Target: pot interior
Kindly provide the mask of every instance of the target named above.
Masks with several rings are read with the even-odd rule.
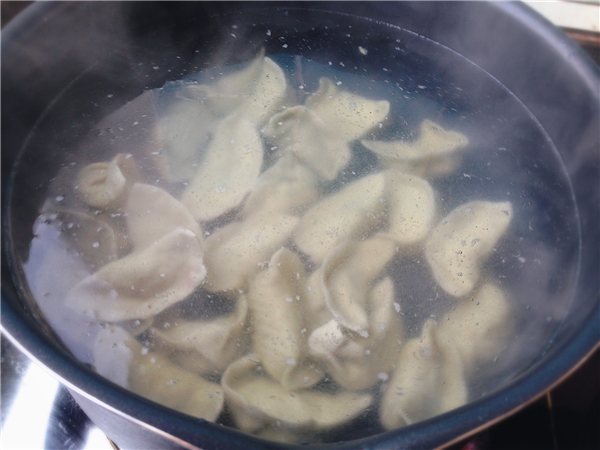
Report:
[[[449,48],[406,29],[354,15],[292,7],[249,9],[243,12],[218,12],[209,18],[185,15],[185,9],[163,5],[154,7],[168,20],[157,21],[152,14],[141,15],[133,4],[107,9],[116,21],[130,25],[108,40],[115,50],[99,60],[97,55],[74,54],[82,70],[54,97],[29,135],[12,169],[7,219],[12,274],[25,304],[75,358],[92,366],[98,362],[93,347],[109,321],[91,319],[64,305],[70,291],[110,259],[95,252],[103,243],[104,223],[114,224],[117,233],[125,226],[119,210],[108,212],[83,204],[74,187],[82,167],[112,160],[118,153],[131,154],[138,163],[142,179],[180,198],[191,176],[168,180],[152,161],[155,140],[157,127],[185,85],[208,85],[249,67],[261,51],[283,70],[291,97],[287,106],[303,105],[319,88],[323,76],[340,89],[373,100],[389,102],[390,110],[385,123],[369,131],[362,140],[415,142],[419,137],[421,124],[428,120],[469,138],[458,165],[447,173],[422,175],[435,193],[437,225],[454,210],[475,201],[511,204],[510,226],[482,263],[478,287],[491,282],[509,298],[510,314],[501,326],[511,330],[498,347],[466,372],[467,405],[508,386],[538,362],[568,315],[579,277],[582,239],[579,212],[568,170],[547,132],[520,99],[479,66]],[[459,300],[435,282],[421,242],[414,249],[397,251],[380,276],[391,276],[403,332],[401,341],[422,340],[423,326],[429,319],[440,325],[451,316]],[[372,397],[372,404],[352,421],[314,435],[302,435],[299,442],[337,442],[363,438],[385,432],[378,410],[386,389],[392,389],[393,369],[382,373],[377,383],[359,392]],[[152,327],[163,330],[185,320],[214,320],[234,313],[237,300],[228,294],[209,292],[201,286],[176,307],[154,316]],[[350,142],[351,158],[339,174],[318,184],[323,196],[332,195],[354,182],[382,171],[381,159],[358,139]],[[207,236],[242,218],[239,209],[200,223]],[[265,151],[261,174],[273,166],[282,154],[267,136],[261,135]],[[233,413],[226,406],[216,422],[235,428]],[[341,388],[328,378],[316,386],[319,391],[337,392]],[[131,334],[144,320],[116,320]],[[136,333],[138,342],[154,350],[150,333]],[[308,274],[319,269],[315,261],[305,263]],[[81,237],[95,227],[98,239]],[[218,384],[222,373],[206,376]],[[476,289],[461,297],[476,299]],[[204,149],[195,164],[203,164]],[[114,374],[112,381],[127,385]]]

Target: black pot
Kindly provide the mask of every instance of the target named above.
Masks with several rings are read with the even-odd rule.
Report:
[[[236,3],[78,2],[70,3],[41,3],[29,8],[2,31],[2,332],[34,360],[49,369],[71,392],[91,419],[121,448],[266,448],[278,445],[175,412],[129,392],[100,377],[72,356],[46,323],[25,286],[21,264],[26,259],[34,221],[47,194],[48,183],[81,140],[103,116],[144,92],[196,70],[250,60],[262,45],[268,54],[283,52],[282,42],[289,44],[285,51],[325,63],[330,59],[350,62],[377,74],[378,80],[396,82],[394,68],[403,69],[405,88],[410,92],[426,80],[432,96],[443,91],[443,101],[461,113],[475,110],[490,136],[516,131],[525,120],[534,125],[529,132],[506,139],[516,149],[511,158],[532,171],[532,180],[521,180],[525,197],[540,194],[536,208],[546,214],[541,238],[553,243],[558,263],[539,272],[523,274],[523,306],[530,297],[545,301],[563,313],[550,319],[542,336],[545,344],[524,351],[523,365],[504,379],[499,388],[458,409],[405,428],[326,447],[347,448],[432,448],[458,439],[507,416],[560,382],[598,346],[600,307],[600,186],[600,101],[598,69],[565,35],[520,3],[462,2]],[[370,49],[368,61],[354,51],[359,45]],[[469,94],[452,96],[448,92],[456,86]],[[229,38],[234,23],[236,38]],[[272,38],[263,33],[269,27]]]

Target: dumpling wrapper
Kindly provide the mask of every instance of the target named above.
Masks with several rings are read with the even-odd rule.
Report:
[[[425,255],[436,281],[449,294],[456,297],[465,296],[473,290],[479,278],[481,264],[496,245],[507,229],[512,217],[512,206],[510,202],[471,201],[458,207],[448,214],[433,230],[425,242]]]
[[[379,223],[383,220],[383,213],[385,205],[384,193],[385,187],[385,176],[381,173],[376,173],[361,178],[349,184],[340,190],[327,197],[308,210],[302,218],[297,228],[294,232],[294,241],[299,249],[310,257],[317,264],[322,263],[326,256],[336,245],[349,238],[363,238]]]
[[[133,244],[134,249],[144,249],[179,226],[192,231],[197,237],[198,241],[202,245],[202,233],[199,226],[185,206],[163,189],[147,184],[136,183],[132,186],[129,197],[124,209],[126,221],[130,239]]]
[[[368,296],[374,281],[382,276],[385,268],[396,253],[396,244],[391,240],[377,235],[364,241],[348,241],[339,245],[329,254],[319,269],[321,275],[320,288],[326,305],[335,320],[347,328],[366,337],[369,327]]]
[[[266,264],[272,255],[288,240],[299,221],[298,217],[286,215],[277,215],[266,214],[262,215],[255,215],[243,221],[233,222],[214,232],[205,241],[205,262],[208,274],[203,287],[210,292],[216,292],[242,288],[250,278],[260,271],[262,264]]]
[[[260,175],[247,198],[241,213],[246,217],[257,214],[283,214],[298,215],[303,212],[305,206],[317,199],[319,193],[317,177],[311,170],[303,165],[292,154],[286,154],[278,160],[275,164]]]
[[[346,332],[341,324],[334,319],[313,331],[308,342],[311,353],[323,363],[335,381],[346,389],[355,390],[366,389],[387,378],[389,372],[398,358],[398,353],[401,348],[401,340],[403,336],[403,328],[398,311],[395,305],[394,285],[391,277],[386,277],[373,288],[369,294],[368,305],[370,310],[368,335],[366,337],[358,334]]]
[[[378,124],[385,120],[389,112],[390,104],[386,101],[375,101],[341,90],[329,79],[321,77],[318,91],[310,95],[306,100],[305,105],[292,107],[271,117],[264,133],[266,137],[273,140],[281,149],[288,149],[305,162],[325,180],[333,180],[352,158],[349,143],[365,135]]]
[[[167,106],[157,125],[157,133],[162,144],[160,151],[168,166],[169,179],[173,181],[183,181],[191,179],[200,168],[203,151],[208,147],[214,130],[219,122],[219,118],[203,103],[194,99],[178,98]]]
[[[120,327],[110,326],[98,334],[94,348],[94,367],[99,374],[120,385],[140,395],[165,406],[195,417],[215,422],[221,411],[224,403],[224,394],[220,385],[210,382],[192,373],[177,367],[161,355],[146,349]]]
[[[425,180],[414,175],[389,170],[384,172],[386,187],[386,199],[388,207],[387,230],[385,234],[401,245],[411,245],[420,242],[425,239],[433,227],[436,214],[435,194],[430,184]]]
[[[380,419],[385,429],[390,430],[415,423],[433,417],[464,405],[468,397],[463,364],[458,350],[455,346],[442,343],[436,338],[436,323],[430,318],[424,325],[421,336],[410,340],[404,344],[396,364],[396,368],[385,391],[380,408]]]
[[[182,195],[182,202],[190,211],[193,217],[200,222],[214,219],[237,206],[243,201],[258,177],[263,163],[263,147],[260,135],[250,120],[234,115],[222,121],[216,129],[214,137],[207,149],[198,171]]]
[[[318,91],[309,96],[305,102],[305,106],[322,118],[333,133],[348,142],[361,138],[386,119],[390,109],[390,104],[387,100],[376,101],[339,89],[332,80],[325,78],[320,78]]]
[[[372,404],[372,395],[343,391],[333,395],[309,390],[291,391],[284,388],[277,382],[267,377],[261,369],[257,355],[251,354],[237,361],[228,367],[222,379],[222,384],[227,403],[238,426],[241,430],[252,433],[277,424],[285,429],[296,430],[326,430],[340,425],[357,417]]]
[[[434,176],[447,174],[452,172],[458,168],[459,158],[456,152],[466,147],[469,143],[468,137],[455,131],[447,131],[437,124],[427,119],[421,123],[419,137],[413,141],[376,141],[362,140],[361,142],[365,147],[378,155],[383,166],[387,168],[416,174],[422,176]]]
[[[129,186],[140,179],[140,175],[134,160],[130,154],[118,154],[109,162],[103,162],[93,163],[84,167],[78,174],[76,182],[76,189],[78,194],[86,204],[94,208],[103,209],[115,209],[122,205],[126,198],[126,194]]]
[[[203,254],[196,234],[189,230],[179,227],[169,233],[144,249],[135,251],[120,259],[103,266],[100,270],[84,279],[67,294],[66,305],[99,320],[111,322],[149,318],[187,297],[200,285],[207,273],[203,263]]]
[[[188,85],[186,88],[189,94],[203,102],[216,115],[223,117],[234,113],[250,121],[257,126],[264,124],[285,101],[287,93],[287,85],[284,72],[272,59],[264,56],[264,49],[262,49],[255,59],[244,69],[227,74],[214,84]]]
[[[156,348],[169,356],[169,359],[184,368],[198,374],[221,374],[230,363],[242,356],[248,347],[244,335],[246,327],[248,308],[245,296],[238,297],[235,313],[209,320],[176,322],[167,330],[151,328]]]
[[[513,324],[511,320],[511,310],[507,295],[498,287],[490,283],[486,283],[473,295],[460,300],[456,307],[444,315],[444,319],[438,329],[438,336],[440,340],[456,346],[467,369],[471,369],[480,361],[491,361],[508,344],[513,328]]]
[[[349,162],[352,156],[348,141],[336,134],[335,129],[331,129],[328,122],[314,112],[304,106],[299,105],[287,109],[271,117],[264,131],[265,136],[275,143],[282,152],[289,152],[308,165],[322,178],[326,180],[334,180],[339,173]]]
[[[252,323],[252,339],[254,351],[258,356],[266,372],[286,389],[306,388],[318,382],[323,376],[323,372],[313,359],[308,357],[308,350],[306,346],[306,335],[301,331],[306,325],[306,314],[304,310],[306,275],[303,263],[296,254],[283,247],[273,255],[267,268],[261,272],[252,280],[247,294]]]

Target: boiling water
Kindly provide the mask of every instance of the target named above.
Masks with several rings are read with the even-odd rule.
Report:
[[[468,376],[468,400],[472,401],[500,387],[522,370],[536,357],[566,311],[573,275],[561,270],[562,255],[571,252],[577,241],[565,229],[575,234],[569,211],[574,212],[573,205],[554,205],[555,198],[569,187],[561,164],[546,137],[520,103],[498,85],[495,92],[498,97],[474,110],[465,108],[474,96],[467,86],[448,84],[441,88],[434,78],[416,81],[410,74],[394,73],[393,80],[372,77],[356,68],[343,66],[337,62],[317,63],[298,56],[278,55],[271,57],[284,71],[296,105],[317,90],[320,77],[331,79],[339,88],[373,100],[388,100],[391,106],[387,121],[362,139],[415,141],[422,120],[432,120],[448,130],[460,132],[469,138],[469,146],[461,152],[461,165],[450,173],[427,178],[436,193],[438,221],[460,205],[473,200],[512,203],[513,216],[510,227],[483,265],[481,283],[488,280],[501,287],[511,300],[513,336],[486,362],[476,367]],[[29,289],[51,326],[77,358],[94,365],[93,343],[104,325],[64,306],[64,300],[72,288],[107,262],[107,257],[98,254],[111,226],[118,235],[127,233],[124,219],[119,212],[107,212],[86,207],[73,190],[77,174],[86,164],[110,160],[118,153],[131,153],[140,167],[144,181],[162,188],[178,199],[190,180],[170,181],[161,176],[153,164],[152,151],[160,153],[160,147],[147,150],[158,139],[153,133],[157,119],[164,115],[181,85],[211,83],[246,66],[235,66],[198,73],[152,91],[157,106],[154,112],[143,95],[100,124],[80,145],[78,156],[69,161],[52,181],[42,212],[36,221],[28,258],[23,265]],[[457,302],[434,281],[420,244],[417,251],[399,254],[385,267],[385,274],[392,277],[404,327],[403,342],[419,336],[426,319],[441,321]],[[228,294],[206,292],[201,286],[186,299],[154,317],[154,328],[161,329],[176,327],[178,320],[208,320],[234,313],[235,303]],[[360,427],[353,422],[315,436],[305,435],[300,439],[308,442],[358,438],[382,431],[377,410],[391,374],[385,373],[377,384],[365,391],[373,395],[374,401],[359,417]],[[321,199],[342,189],[350,183],[381,170],[377,156],[354,140],[351,160],[335,179],[320,182]],[[241,218],[239,206],[216,219],[201,224],[207,235]],[[263,173],[277,160],[281,151],[263,136],[265,153]],[[316,391],[334,392],[340,389],[329,375],[315,386]],[[499,99],[510,106],[504,116],[494,116],[491,105]],[[152,349],[153,339],[150,333],[141,331],[136,340]],[[217,421],[233,427],[234,423],[227,405]],[[120,324],[133,333],[145,324],[135,319]],[[318,267],[302,254],[309,273]],[[221,374],[213,373],[206,376],[217,383]],[[92,242],[92,248],[81,248],[79,242]],[[120,257],[126,255],[130,247],[119,248]],[[542,292],[554,292],[550,302]],[[251,326],[243,333],[252,334]],[[98,240],[88,238],[96,233]]]

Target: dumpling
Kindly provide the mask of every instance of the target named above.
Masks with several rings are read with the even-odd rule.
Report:
[[[188,208],[195,219],[199,221],[205,221],[214,219],[240,204],[244,199],[257,179],[263,163],[263,148],[261,139],[258,132],[251,121],[236,115],[232,115],[221,122],[215,131],[214,137],[207,149],[198,171],[182,195],[182,203]]]
[[[246,68],[231,73],[223,77],[217,83],[196,85],[192,84],[186,86],[187,94],[203,102],[216,115],[223,117],[234,113],[250,121],[255,125],[259,126],[267,121],[285,101],[287,94],[287,85],[284,72],[271,58],[264,57],[264,48],[259,54]]]
[[[114,326],[109,326],[98,334],[94,348],[94,368],[99,374],[128,389],[155,402],[192,416],[210,421],[215,421],[221,412],[224,402],[223,390],[220,385],[208,381],[192,373],[175,366],[164,357],[145,348],[121,328]]]
[[[351,152],[348,141],[333,132],[328,123],[315,112],[304,106],[300,105],[288,108],[282,112],[272,116],[264,132],[265,136],[274,142],[282,152],[289,152],[304,162],[310,167],[322,178],[326,180],[334,180],[339,173],[349,162],[351,158]]]
[[[132,187],[124,210],[129,238],[133,245],[134,249],[144,249],[179,226],[191,231],[196,235],[200,245],[202,241],[202,233],[199,226],[185,206],[163,189],[147,184],[136,183]]]
[[[173,181],[185,181],[191,179],[200,168],[202,155],[206,150],[212,138],[212,134],[218,124],[219,119],[206,105],[199,101],[187,98],[175,98],[165,107],[162,115],[157,124],[157,135],[161,143],[160,154],[165,159],[168,166],[168,178]]]
[[[396,244],[391,240],[377,235],[364,241],[348,241],[339,245],[329,254],[319,269],[321,279],[320,286],[325,303],[335,320],[347,328],[357,333],[368,333],[369,325],[369,314],[367,306],[368,295],[375,281],[382,276],[385,268],[396,253]]]
[[[105,209],[115,209],[122,205],[126,199],[126,195],[129,186],[140,179],[140,175],[134,160],[130,154],[118,154],[109,162],[100,162],[91,164],[84,167],[78,174],[76,182],[76,189],[78,194],[86,204],[94,208]]]
[[[390,108],[389,102],[372,100],[341,90],[329,79],[321,77],[318,91],[308,97],[304,105],[295,106],[273,116],[264,131],[265,136],[273,141],[283,150],[288,149],[326,180],[333,180],[352,158],[349,143],[365,135],[379,123],[385,120]]]
[[[450,295],[460,297],[467,295],[473,290],[479,278],[481,264],[496,245],[507,229],[512,216],[512,207],[510,202],[471,201],[458,207],[448,214],[432,231],[425,243],[425,255],[437,283]]]
[[[261,272],[252,280],[247,294],[252,323],[252,341],[254,351],[258,356],[266,372],[286,389],[307,388],[322,379],[323,373],[312,358],[308,358],[306,343],[306,334],[301,331],[306,325],[306,314],[304,310],[306,279],[305,269],[300,258],[287,248],[282,248],[273,255],[267,268]]]
[[[286,215],[255,215],[243,221],[232,222],[211,234],[205,241],[205,262],[208,274],[203,287],[211,292],[224,291],[243,288],[250,278],[260,271],[262,264],[266,264],[272,255],[288,240],[299,221],[298,217]]]
[[[273,165],[259,176],[248,197],[241,213],[246,217],[257,214],[282,214],[299,215],[307,205],[316,200],[319,194],[318,180],[315,174],[301,163],[291,154],[286,154]]]
[[[425,239],[433,227],[436,214],[435,194],[430,184],[425,180],[414,175],[389,170],[384,172],[386,187],[386,198],[388,207],[387,230],[385,234],[400,244],[405,246],[417,243]]]
[[[412,173],[422,176],[433,176],[451,173],[458,167],[459,159],[457,151],[466,147],[469,142],[468,138],[464,135],[455,131],[447,131],[437,124],[427,119],[421,123],[419,137],[413,141],[376,141],[362,140],[361,142],[365,147],[378,155],[382,164],[386,168]]]
[[[291,432],[289,436],[294,436],[296,431],[316,431],[329,429],[349,421],[357,417],[371,405],[372,399],[371,395],[342,391],[332,395],[310,390],[291,391],[284,388],[277,382],[267,377],[261,367],[257,355],[248,355],[229,366],[221,380],[227,403],[236,423],[241,430],[252,433],[259,433],[263,430],[273,427],[280,427]]]
[[[500,288],[490,283],[486,283],[473,295],[460,300],[456,307],[444,315],[444,319],[438,330],[439,339],[455,346],[460,354],[466,368],[471,369],[480,361],[490,361],[508,344],[510,336],[513,330],[513,323],[511,319],[511,311],[507,296]]]
[[[308,210],[302,218],[300,223],[294,233],[294,241],[299,249],[310,257],[315,263],[320,264],[328,253],[339,243],[351,237],[359,239],[363,238],[378,224],[383,220],[383,213],[385,205],[384,193],[385,185],[385,176],[381,173],[376,173],[361,178],[349,184],[339,191],[332,194]]]
[[[369,327],[367,333],[360,334],[347,332],[342,325],[334,319],[313,331],[308,342],[311,353],[324,364],[328,371],[336,382],[345,388],[352,390],[359,390],[366,389],[383,380],[387,380],[389,372],[398,358],[403,335],[400,317],[395,307],[395,299],[393,282],[390,277],[386,277],[370,291],[367,306],[369,310]]]
[[[168,329],[152,328],[151,330],[156,348],[167,355],[171,361],[186,369],[198,374],[221,374],[230,363],[242,356],[247,349],[247,344],[245,336],[248,308],[245,296],[241,295],[238,299],[235,311],[231,314],[210,320],[188,321],[175,321]]]
[[[114,322],[149,318],[187,297],[200,285],[207,273],[203,263],[203,254],[196,234],[189,230],[179,227],[147,247],[133,252],[126,256],[104,266],[98,271],[82,280],[67,295],[66,305],[80,311],[84,314],[102,321]]]
[[[380,419],[385,429],[390,430],[415,423],[435,416],[459,407],[467,403],[467,390],[463,365],[458,349],[454,346],[442,343],[436,337],[436,323],[430,318],[424,325],[421,336],[410,340],[403,346],[396,364],[396,368],[385,391],[380,408]]]
[[[305,106],[322,118],[333,133],[348,142],[364,137],[370,131],[386,119],[391,105],[387,100],[376,101],[339,89],[332,80],[325,78],[320,78],[318,91],[309,96],[305,102]]]

